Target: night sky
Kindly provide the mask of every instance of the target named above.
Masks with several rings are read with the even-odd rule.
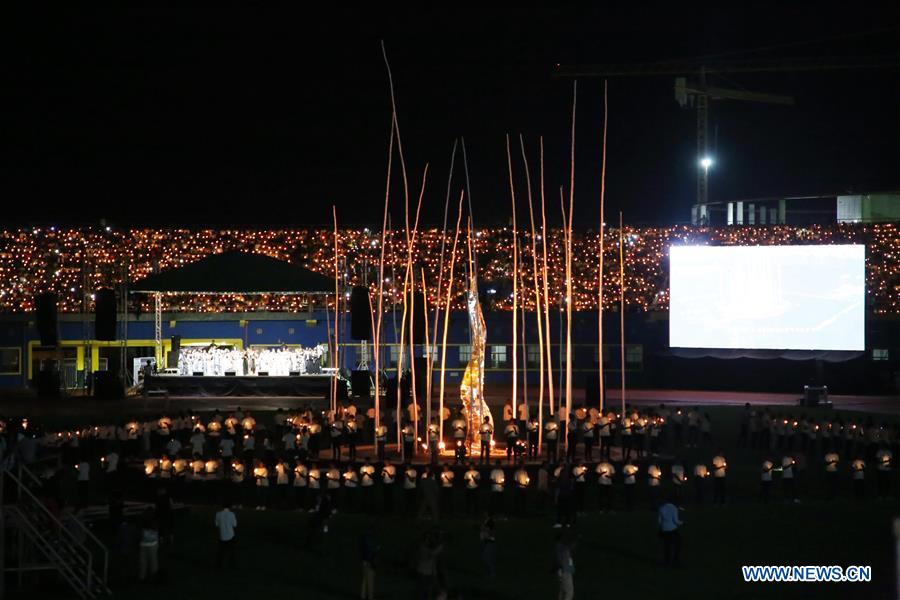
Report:
[[[548,215],[559,221],[559,184],[567,184],[572,81],[552,77],[555,64],[619,63],[718,57],[731,59],[900,55],[900,12],[889,4],[829,9],[821,3],[747,3],[748,8],[699,7],[684,2],[614,8],[598,2],[591,7],[485,8],[485,3],[436,8],[305,10],[269,7],[217,8],[140,8],[20,13],[5,20],[3,141],[8,148],[1,166],[6,222],[93,222],[103,217],[122,225],[313,225],[330,223],[333,203],[343,224],[381,225],[390,125],[389,92],[379,42],[384,39],[392,66],[412,195],[417,192],[425,162],[431,165],[422,218],[428,223],[441,223],[453,139],[465,135],[476,224],[503,224],[510,218],[504,135],[512,134],[518,199],[526,199],[517,137],[524,133],[536,182],[538,135],[545,138]],[[711,181],[711,200],[900,189],[900,68],[844,72],[735,75],[711,80],[719,86],[793,95],[796,107],[719,100],[710,112],[716,159]],[[696,191],[695,113],[676,105],[671,76],[609,81],[608,220],[621,208],[630,224],[686,222]],[[578,87],[576,227],[594,227],[598,216],[602,81],[581,80]],[[402,218],[399,171],[395,170],[392,218]],[[453,197],[464,183],[459,155]]]

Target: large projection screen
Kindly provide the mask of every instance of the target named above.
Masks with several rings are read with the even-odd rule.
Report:
[[[801,246],[670,246],[670,347],[690,348],[864,351],[865,291],[865,245],[805,245]]]

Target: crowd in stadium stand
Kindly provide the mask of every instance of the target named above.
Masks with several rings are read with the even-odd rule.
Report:
[[[98,289],[188,264],[213,253],[234,250],[267,254],[333,277],[334,261],[334,233],[327,229],[224,230],[77,228],[42,227],[0,231],[0,312],[32,311],[34,295],[43,291],[56,291],[61,312],[93,311],[91,294]],[[900,314],[900,230],[894,225],[773,226],[701,228],[684,226],[624,228],[626,309],[644,311],[668,309],[667,248],[673,244],[747,245],[858,243],[867,245],[867,290],[871,309],[877,314]],[[511,307],[512,231],[508,228],[477,229],[474,239],[483,287],[501,290],[490,301],[490,308],[505,309]],[[294,311],[306,308],[306,299],[293,296],[171,296],[164,298],[164,310],[194,312]],[[367,281],[374,292],[377,287],[381,234],[367,229],[346,229],[339,232],[338,247],[347,284]],[[573,299],[577,310],[596,309],[599,239],[597,231],[583,231],[573,234]],[[413,250],[418,267],[425,271],[430,306],[440,305],[447,291],[436,292],[442,245],[445,249],[443,286],[449,281],[449,250],[454,232],[448,232],[449,242],[437,228],[421,231]],[[399,300],[407,255],[404,232],[397,230],[386,235],[385,294]],[[604,308],[617,309],[619,296],[618,229],[607,229],[604,244]],[[561,230],[552,230],[547,245],[550,303],[555,306],[564,296],[564,247]],[[530,289],[534,283],[530,232],[519,232],[521,289]],[[152,312],[151,299],[141,296],[132,307],[135,311]],[[456,276],[457,294],[454,301],[461,309],[464,281]],[[523,294],[518,301],[528,307],[533,304],[533,295]],[[536,239],[537,254],[542,258],[542,239]]]

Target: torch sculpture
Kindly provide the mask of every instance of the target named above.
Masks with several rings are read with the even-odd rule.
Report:
[[[486,346],[486,327],[478,296],[477,277],[470,234],[469,239],[469,282],[467,294],[467,308],[471,339],[471,355],[464,373],[460,389],[462,406],[467,424],[467,443],[471,455],[480,451],[480,442],[479,431],[485,417],[490,418],[493,426],[490,410],[483,397],[484,381],[484,357]]]

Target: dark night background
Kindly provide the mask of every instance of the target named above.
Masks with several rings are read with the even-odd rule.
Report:
[[[91,222],[103,217],[125,225],[284,224],[329,224],[333,202],[343,223],[381,224],[390,116],[388,88],[378,40],[385,39],[394,75],[401,129],[414,192],[426,161],[432,163],[423,219],[440,224],[451,148],[456,135],[466,138],[476,223],[505,223],[510,215],[504,134],[525,134],[536,179],[538,135],[545,135],[548,214],[558,222],[558,185],[567,183],[571,81],[552,78],[553,64],[620,63],[724,55],[729,58],[900,56],[900,18],[893,4],[747,3],[747,7],[631,3],[629,7],[559,5],[543,9],[456,4],[451,7],[342,8],[324,11],[295,3],[290,11],[272,6],[99,8],[22,12],[5,18],[3,142],[8,146],[1,170],[6,222]],[[711,200],[900,189],[900,68],[882,70],[730,76],[711,83],[795,96],[796,107],[721,101],[713,104],[710,129],[717,131],[716,165],[711,178]],[[695,113],[675,104],[672,76],[609,81],[608,218],[621,208],[630,223],[686,222],[695,196]],[[578,93],[576,226],[595,225],[598,212],[602,82],[582,79]],[[393,194],[395,220],[403,197]],[[513,146],[516,169],[522,172],[517,144]]]

